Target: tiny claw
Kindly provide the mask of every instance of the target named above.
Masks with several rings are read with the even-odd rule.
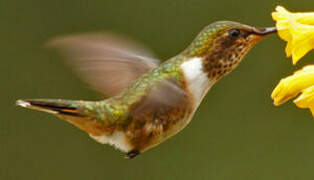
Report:
[[[132,159],[138,155],[140,154],[139,150],[138,150],[135,149],[130,151],[126,154],[126,158],[131,159]]]

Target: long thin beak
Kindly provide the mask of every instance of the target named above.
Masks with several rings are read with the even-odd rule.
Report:
[[[277,32],[277,28],[275,27],[268,27],[264,28],[257,28],[253,30],[255,34],[264,36]]]

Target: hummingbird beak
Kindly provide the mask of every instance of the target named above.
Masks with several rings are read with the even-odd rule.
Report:
[[[265,28],[254,28],[253,31],[256,35],[263,36],[264,36],[277,32],[277,28],[275,27],[267,27]]]

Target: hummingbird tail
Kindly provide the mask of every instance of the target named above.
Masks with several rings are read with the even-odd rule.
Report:
[[[19,106],[30,109],[46,112],[53,114],[62,119],[74,125],[80,129],[86,132],[92,136],[99,136],[103,134],[104,130],[103,121],[97,121],[89,116],[89,115],[84,113],[85,106],[83,101],[68,100],[46,99],[29,99],[27,100],[17,100],[16,103]]]
[[[79,112],[77,108],[80,103],[80,101],[63,100],[45,99],[30,99],[28,100],[17,100],[16,103],[19,106],[23,107],[40,111],[48,112],[48,113],[64,115],[75,116],[85,116]]]

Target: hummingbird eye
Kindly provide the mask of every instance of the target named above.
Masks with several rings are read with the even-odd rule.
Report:
[[[238,29],[233,29],[229,30],[229,36],[233,38],[237,38],[241,36],[241,31]]]

